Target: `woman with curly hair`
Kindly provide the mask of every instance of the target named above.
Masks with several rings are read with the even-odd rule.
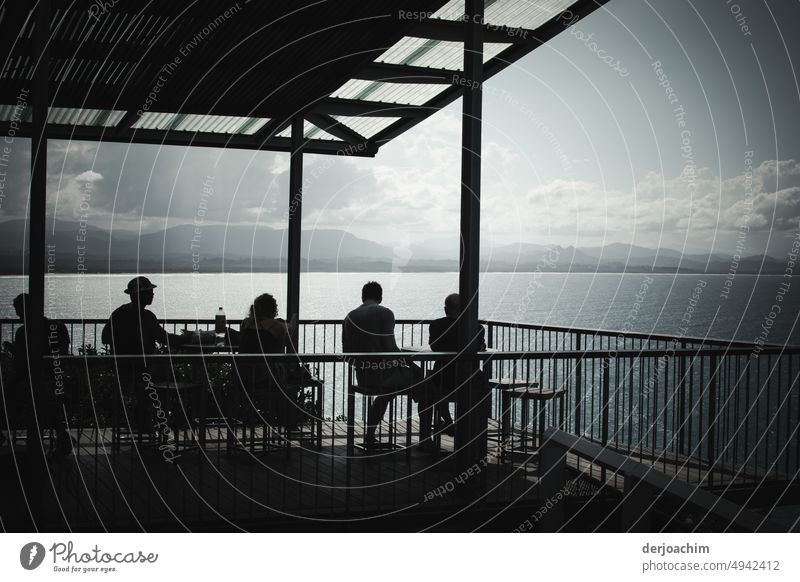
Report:
[[[250,363],[240,366],[241,376],[247,390],[264,408],[261,413],[270,421],[291,429],[297,427],[298,411],[297,399],[299,388],[287,388],[287,364],[265,363]],[[278,305],[272,294],[264,293],[255,298],[247,316],[242,322],[239,344],[239,354],[250,354],[297,353],[293,341],[290,327],[285,320],[278,318]]]

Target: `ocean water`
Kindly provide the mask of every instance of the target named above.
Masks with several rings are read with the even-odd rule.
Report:
[[[795,289],[792,280],[776,276],[738,275],[730,281],[725,275],[510,273],[485,273],[480,280],[480,316],[487,319],[567,326],[712,337],[750,341],[758,337],[774,343],[800,343],[797,320],[800,309],[800,284]],[[442,316],[444,296],[458,289],[458,273],[303,273],[301,280],[301,319],[339,319],[360,303],[360,288],[366,280],[378,280],[384,287],[384,304],[393,310],[398,319],[428,319]],[[212,318],[221,305],[230,319],[243,318],[254,296],[268,291],[277,297],[280,313],[284,316],[286,275],[271,273],[241,273],[233,274],[166,274],[149,276],[158,286],[152,309],[159,318]],[[53,318],[106,318],[115,307],[128,300],[123,291],[132,274],[106,275],[51,275],[46,279],[46,313]],[[27,288],[26,277],[0,276],[0,318],[15,318],[11,299]]]

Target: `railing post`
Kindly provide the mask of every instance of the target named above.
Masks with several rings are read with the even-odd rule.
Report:
[[[603,359],[601,369],[601,442],[604,448],[608,444],[609,436],[609,414],[610,392],[610,358],[606,355]],[[603,465],[601,469],[601,481],[604,483],[606,479],[606,469]]]
[[[603,446],[607,445],[609,436],[609,414],[610,392],[610,358],[607,356],[603,358],[602,371],[602,381],[601,388],[602,392],[601,413],[601,442]]]
[[[678,384],[678,412],[679,416],[678,421],[678,454],[684,454],[685,450],[685,431],[686,417],[685,394],[686,390],[685,387],[687,370],[686,367],[686,355],[680,357],[679,373],[680,377]],[[685,341],[681,341],[681,350],[685,350],[687,345]]]
[[[581,410],[582,388],[582,371],[583,355],[579,354],[575,370],[575,385],[574,424],[574,434],[579,436],[582,434],[581,427]],[[582,351],[582,335],[579,331],[576,336],[576,351]]]
[[[713,486],[713,468],[716,462],[716,437],[717,413],[717,356],[713,354],[710,358],[710,373],[708,389],[708,425],[707,454],[709,466],[707,476],[707,485]]]
[[[563,505],[565,495],[558,496],[559,491],[563,489],[565,485],[566,458],[567,450],[562,446],[546,438],[540,449],[539,468],[539,499],[540,503],[539,512],[540,516],[537,522],[539,532],[557,532],[564,524],[565,509]]]

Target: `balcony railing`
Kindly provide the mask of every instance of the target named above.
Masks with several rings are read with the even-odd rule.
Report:
[[[200,384],[204,388],[190,397],[177,391],[158,399],[174,429],[180,456],[201,458],[198,464],[180,465],[184,489],[167,494],[170,503],[159,502],[160,488],[151,482],[145,499],[128,500],[143,474],[132,467],[144,464],[137,437],[156,449],[164,446],[163,436],[136,426],[131,408],[132,394],[118,375],[121,359],[96,354],[102,320],[67,320],[76,356],[58,359],[67,371],[70,388],[57,404],[77,442],[78,472],[67,479],[78,514],[95,498],[103,500],[93,515],[95,519],[159,521],[171,519],[164,506],[190,520],[214,519],[214,502],[233,518],[258,520],[285,510],[296,516],[368,514],[422,503],[427,508],[464,504],[457,495],[428,498],[432,491],[455,489],[453,476],[423,458],[401,463],[396,455],[371,463],[347,455],[347,425],[364,428],[365,398],[356,394],[355,417],[348,417],[347,394],[352,373],[341,350],[341,321],[300,322],[300,359],[322,381],[317,390],[305,389],[299,402],[305,421],[298,433],[274,436],[268,420],[262,420],[248,436],[238,420],[230,418],[230,395],[237,382],[239,364],[253,358],[272,363],[296,361],[296,356],[174,355],[148,358],[165,363],[173,380]],[[504,412],[510,420],[510,440],[491,445],[481,494],[495,504],[537,496],[535,475],[531,478],[524,467],[536,465],[537,456],[514,452],[524,422],[557,427],[646,464],[687,483],[713,489],[792,482],[800,465],[800,405],[797,384],[800,367],[800,348],[769,346],[757,351],[753,345],[737,342],[486,321],[488,343],[494,350],[474,356],[490,377],[521,379],[545,389],[564,389],[563,408],[547,402],[534,416],[524,414],[519,400],[503,411],[498,392],[491,393],[490,432],[497,432]],[[298,462],[292,469],[271,467],[273,461],[237,464],[235,451],[268,448],[283,439]],[[415,445],[419,435],[415,409],[403,394],[397,400],[395,420]],[[427,344],[427,322],[398,321],[398,344],[421,347]],[[452,359],[455,354],[409,353],[408,358],[429,370],[435,361]],[[169,331],[210,329],[214,321],[169,320]],[[603,466],[581,463],[572,468],[588,478],[606,481]],[[2,339],[10,340],[18,321],[0,321]],[[252,487],[267,487],[269,501],[254,495]],[[453,452],[453,440],[443,438],[443,452]],[[52,485],[61,496],[66,482]],[[25,443],[25,431],[17,432],[18,443]],[[534,438],[530,451],[543,444]],[[388,416],[380,430],[389,431]],[[407,443],[399,438],[400,455]]]

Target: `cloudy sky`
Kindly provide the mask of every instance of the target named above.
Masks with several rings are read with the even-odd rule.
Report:
[[[800,219],[800,96],[794,62],[800,55],[800,41],[793,27],[800,17],[800,3],[794,0],[612,0],[603,8],[488,82],[485,87],[483,158],[483,234],[486,244],[530,243],[587,246],[619,242],[681,250],[732,253],[742,227],[747,226],[746,254],[782,254]],[[91,221],[98,226],[149,231],[194,220],[205,182],[214,182],[207,219],[223,223],[256,223],[283,228],[287,209],[288,159],[284,154],[209,149],[56,142],[51,148],[49,209],[59,219],[76,219],[84,193],[91,192]],[[376,159],[348,159],[311,155],[305,157],[304,223],[306,228],[336,228],[404,250],[422,243],[444,255],[457,256],[460,160],[460,101],[383,147]],[[20,141],[7,181],[0,220],[24,215],[29,154]]]

